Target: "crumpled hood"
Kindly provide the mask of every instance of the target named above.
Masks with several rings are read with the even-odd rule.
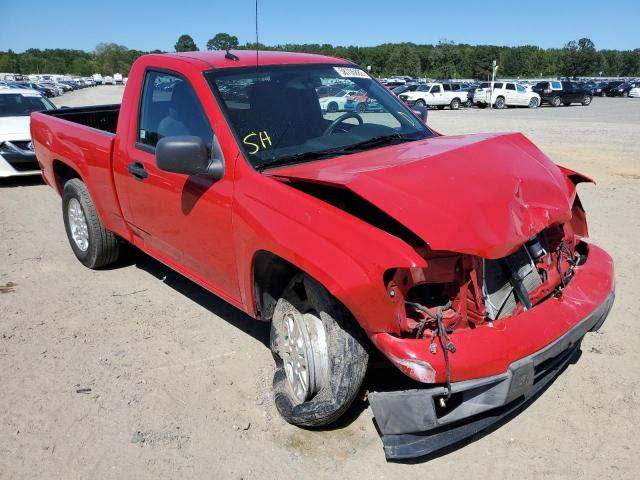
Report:
[[[505,134],[480,134],[460,136],[445,136],[376,149],[336,158],[269,170],[263,173],[272,176],[346,187],[400,222],[420,237],[434,250],[445,250],[471,254],[487,258],[500,258],[509,254],[533,235],[553,223],[566,221],[570,218],[574,192],[566,178],[557,166],[521,133]]]
[[[0,117],[0,142],[11,140],[28,140],[31,138],[30,133],[30,116]]]

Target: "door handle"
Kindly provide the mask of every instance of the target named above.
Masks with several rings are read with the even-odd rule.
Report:
[[[127,169],[130,174],[139,180],[143,180],[149,176],[148,172],[145,168],[143,164],[139,162],[135,162],[128,164]]]

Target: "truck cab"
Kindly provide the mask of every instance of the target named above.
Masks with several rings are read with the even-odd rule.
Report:
[[[416,90],[400,94],[399,98],[411,105],[432,106],[442,109],[448,106],[453,110],[457,110],[460,106],[465,104],[467,100],[467,91],[461,89],[461,85],[454,83],[446,82],[444,83],[429,83],[419,86]]]

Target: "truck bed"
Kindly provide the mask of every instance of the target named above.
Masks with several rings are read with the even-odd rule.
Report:
[[[120,108],[120,104],[114,104],[110,105],[103,105],[82,107],[70,108],[64,108],[42,112],[46,115],[51,116],[113,134],[115,134]]]

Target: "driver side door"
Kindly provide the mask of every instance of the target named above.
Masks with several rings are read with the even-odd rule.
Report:
[[[239,291],[236,278],[231,226],[232,184],[231,172],[228,167],[222,179],[215,181],[204,175],[188,175],[163,171],[157,167],[155,159],[156,145],[161,138],[186,135],[201,137],[211,153],[214,148],[214,133],[198,95],[188,79],[178,73],[161,70],[146,70],[139,101],[137,125],[132,125],[136,132],[128,139],[126,149],[127,175],[120,176],[118,190],[123,195],[123,210],[127,210],[126,217],[132,229],[144,242],[145,249],[164,263],[216,287],[217,293],[232,298],[239,298]],[[228,165],[233,159],[226,159]]]

